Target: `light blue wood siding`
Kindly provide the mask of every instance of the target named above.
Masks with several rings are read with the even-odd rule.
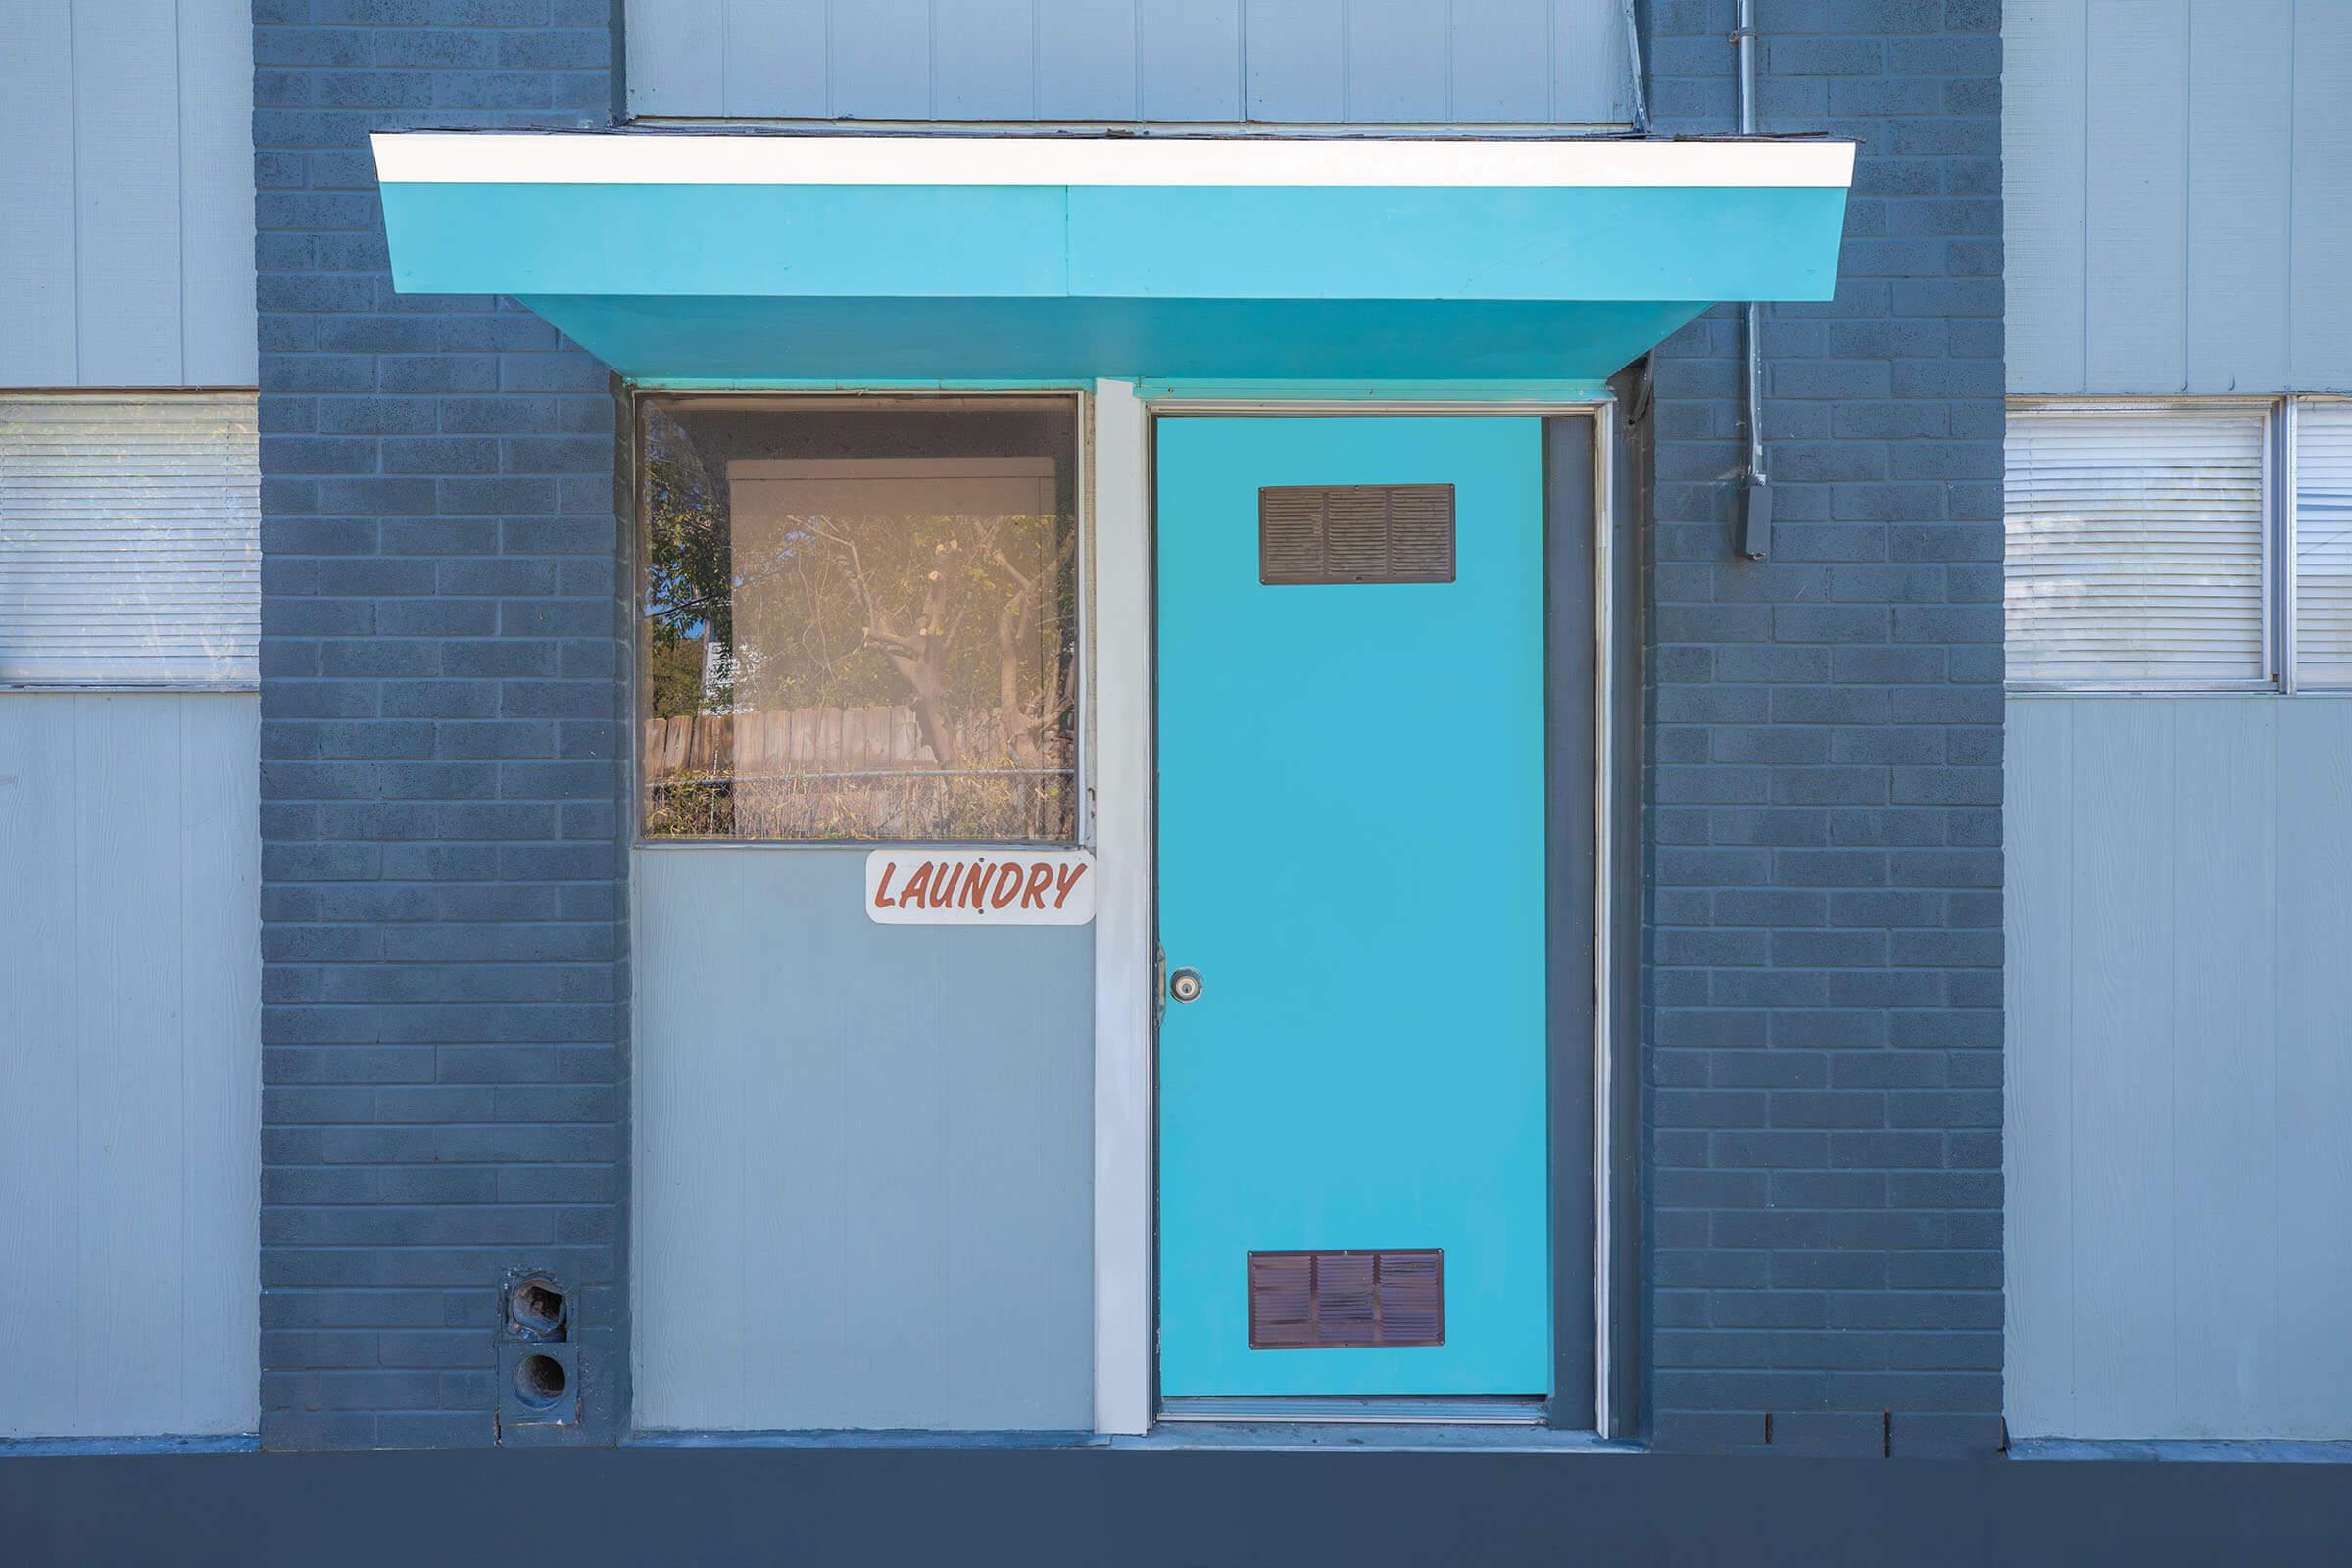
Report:
[[[256,1430],[259,1397],[260,1033],[258,699],[251,695],[10,693],[0,696],[0,1438],[233,1434]]]
[[[630,0],[626,13],[628,95],[633,114],[658,117],[1013,122],[1255,122],[1271,123],[1621,123],[1630,117],[1630,60],[1620,0]]]
[[[2003,13],[2008,389],[2018,394],[2266,393],[2352,389],[2352,291],[2342,287],[2352,222],[2352,6],[2293,0],[2010,0]]]
[[[2352,1339],[2340,1331],[2341,1304],[2352,1293],[2352,699],[2238,697],[2012,698],[2006,738],[2007,1418],[2016,1437],[2352,1439]]]
[[[724,1430],[851,1428],[1087,1430],[1093,1423],[1093,929],[877,926],[862,913],[864,852],[814,848],[670,846],[637,852],[634,864],[633,1247],[637,1419],[648,1428]]]
[[[240,0],[24,0],[0,6],[0,387],[250,386],[256,381],[251,8]]]

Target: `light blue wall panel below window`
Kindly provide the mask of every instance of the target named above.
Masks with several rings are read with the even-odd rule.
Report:
[[[861,914],[864,854],[857,850],[718,846],[644,850],[635,857],[634,1249],[638,1422],[649,1429],[1087,1429],[1093,1424],[1093,928],[884,927]]]

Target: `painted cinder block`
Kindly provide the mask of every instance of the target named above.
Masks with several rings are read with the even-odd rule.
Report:
[[[404,298],[390,291],[366,132],[384,124],[603,124],[609,114],[610,7],[533,1],[452,9],[342,1],[257,6],[256,152],[264,487],[265,1173],[263,1443],[272,1447],[484,1446],[500,1437],[499,1279],[522,1253],[578,1283],[586,1331],[560,1351],[586,1363],[564,1422],[525,1421],[543,1441],[612,1442],[623,1384],[619,1268],[625,969],[617,808],[620,696],[611,403],[604,371],[534,317],[499,300]]]
[[[1650,1222],[1663,1235],[1701,1215],[1711,1249],[1658,1253],[1650,1438],[1660,1447],[1829,1453],[1984,1453],[1999,1443],[1999,993],[2000,583],[1966,564],[1997,562],[2001,550],[1998,135],[1998,6],[1922,4],[1770,8],[1760,99],[1765,131],[1832,130],[1862,143],[1836,303],[1771,309],[1765,333],[1777,514],[1775,560],[1760,566],[1732,563],[1729,486],[1740,464],[1737,323],[1721,311],[1680,333],[1655,358],[1658,473],[1652,564],[1653,713],[1679,745],[1766,777],[1762,803],[1720,803],[1691,820],[1672,804],[1708,791],[1660,766],[1651,814],[1658,927],[1653,939]],[[1659,129],[1718,133],[1731,127],[1731,4],[1647,5]],[[1814,976],[1821,990],[1777,990],[1709,936],[1734,929],[1769,936],[1770,975]],[[1775,593],[1812,564],[1823,564],[1822,593]],[[1658,1069],[1687,1049],[1705,1064]],[[1768,1182],[1771,1211],[1755,1210],[1756,1181]]]

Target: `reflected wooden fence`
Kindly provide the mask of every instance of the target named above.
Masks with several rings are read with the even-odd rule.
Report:
[[[646,720],[642,737],[641,777],[646,796],[646,830],[651,836],[849,839],[1059,839],[1072,833],[1072,801],[1066,769],[1018,767],[993,712],[956,723],[954,735],[963,764],[948,770],[923,741],[911,708],[903,707],[824,707],[681,715]]]

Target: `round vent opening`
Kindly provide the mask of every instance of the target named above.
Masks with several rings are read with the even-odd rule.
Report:
[[[553,1356],[542,1353],[525,1356],[517,1362],[514,1374],[515,1395],[519,1401],[531,1409],[543,1410],[554,1406],[567,1392],[568,1379],[563,1364]]]

